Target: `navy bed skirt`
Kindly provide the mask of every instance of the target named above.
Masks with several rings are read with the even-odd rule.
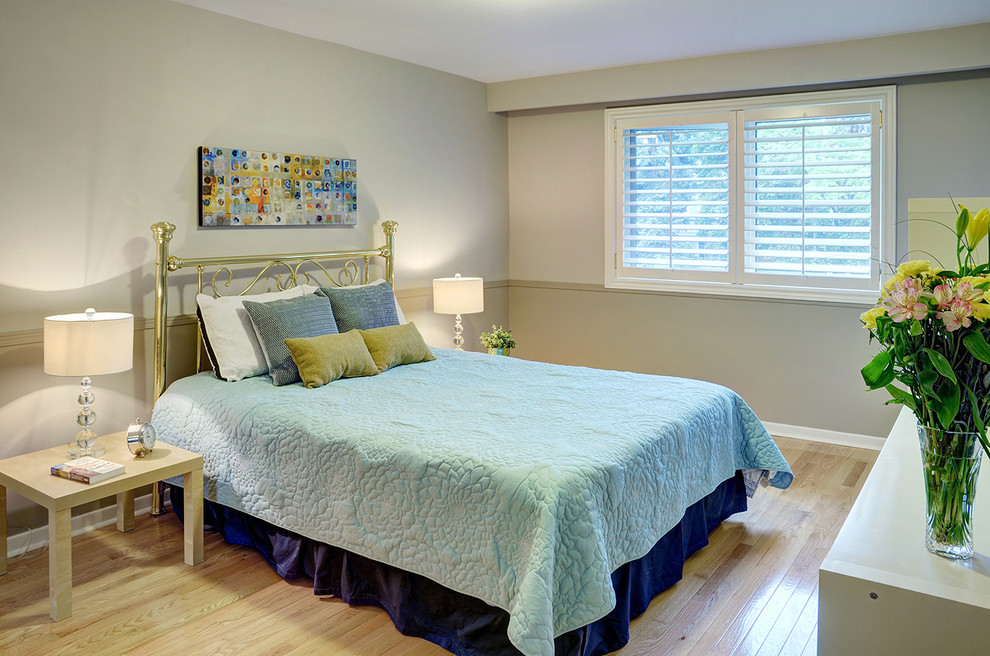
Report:
[[[519,655],[507,638],[508,613],[478,599],[448,589],[430,579],[298,535],[229,508],[207,501],[204,506],[204,523],[221,533],[228,543],[255,547],[282,577],[290,579],[306,574],[314,581],[314,594],[337,596],[348,603],[374,605],[386,610],[399,632],[431,641],[459,656]],[[594,656],[615,651],[629,641],[629,622],[644,612],[655,596],[681,579],[684,560],[708,543],[708,534],[732,514],[746,510],[747,502],[742,474],[738,472],[707,496],[688,508],[679,524],[666,533],[646,556],[618,568],[611,576],[617,599],[616,607],[604,618],[555,638],[556,656]],[[172,506],[181,519],[183,498],[181,488],[171,487]]]

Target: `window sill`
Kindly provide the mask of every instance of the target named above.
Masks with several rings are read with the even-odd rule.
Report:
[[[847,305],[868,308],[876,304],[880,295],[879,290],[854,290],[808,287],[790,287],[752,284],[742,285],[722,283],[691,281],[665,281],[628,278],[614,278],[605,280],[605,289],[648,291],[688,296],[702,295],[734,299],[746,299],[785,302],[800,302],[812,304],[824,304]]]

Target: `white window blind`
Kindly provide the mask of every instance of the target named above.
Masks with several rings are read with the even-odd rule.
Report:
[[[729,180],[728,123],[659,128],[632,128],[623,132],[623,266],[635,268],[657,268],[694,271],[729,271]]]
[[[893,220],[883,198],[892,185],[892,146],[892,88],[822,93],[606,111],[606,125],[615,143],[608,160],[610,209],[606,220],[607,240],[611,249],[606,265],[606,286],[676,289],[690,283],[706,283],[697,291],[768,296],[809,296],[804,290],[826,290],[834,300],[858,300],[879,289],[881,261],[889,254]],[[889,124],[880,127],[885,108]],[[882,238],[885,223],[890,231],[889,239]]]
[[[815,116],[805,109],[800,116],[789,116],[787,111],[744,112],[744,199],[743,204],[745,256],[744,268],[745,274],[766,274],[782,276],[822,277],[870,280],[872,249],[879,224],[878,199],[874,197],[874,114],[879,120],[879,106],[839,105],[813,108]]]

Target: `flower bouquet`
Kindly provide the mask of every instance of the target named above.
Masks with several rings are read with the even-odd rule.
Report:
[[[990,452],[987,430],[990,410],[990,265],[977,263],[974,251],[990,229],[990,210],[984,208],[975,214],[960,206],[955,226],[956,270],[947,270],[928,261],[917,260],[903,263],[885,285],[877,305],[860,316],[871,337],[881,344],[881,351],[861,372],[869,390],[884,388],[892,395],[888,403],[902,404],[912,409],[918,420],[925,479],[928,520],[926,543],[928,550],[954,559],[972,556],[972,507],[982,451]]]

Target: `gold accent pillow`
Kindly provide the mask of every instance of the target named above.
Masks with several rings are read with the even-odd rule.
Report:
[[[378,371],[376,364],[358,331],[354,330],[341,334],[330,334],[306,338],[289,338],[284,340],[299,371],[300,377],[308,388],[320,387],[339,378],[376,375]]]
[[[395,366],[435,360],[435,357],[413,322],[400,325],[382,327],[358,331],[361,335],[373,359],[379,373]]]

